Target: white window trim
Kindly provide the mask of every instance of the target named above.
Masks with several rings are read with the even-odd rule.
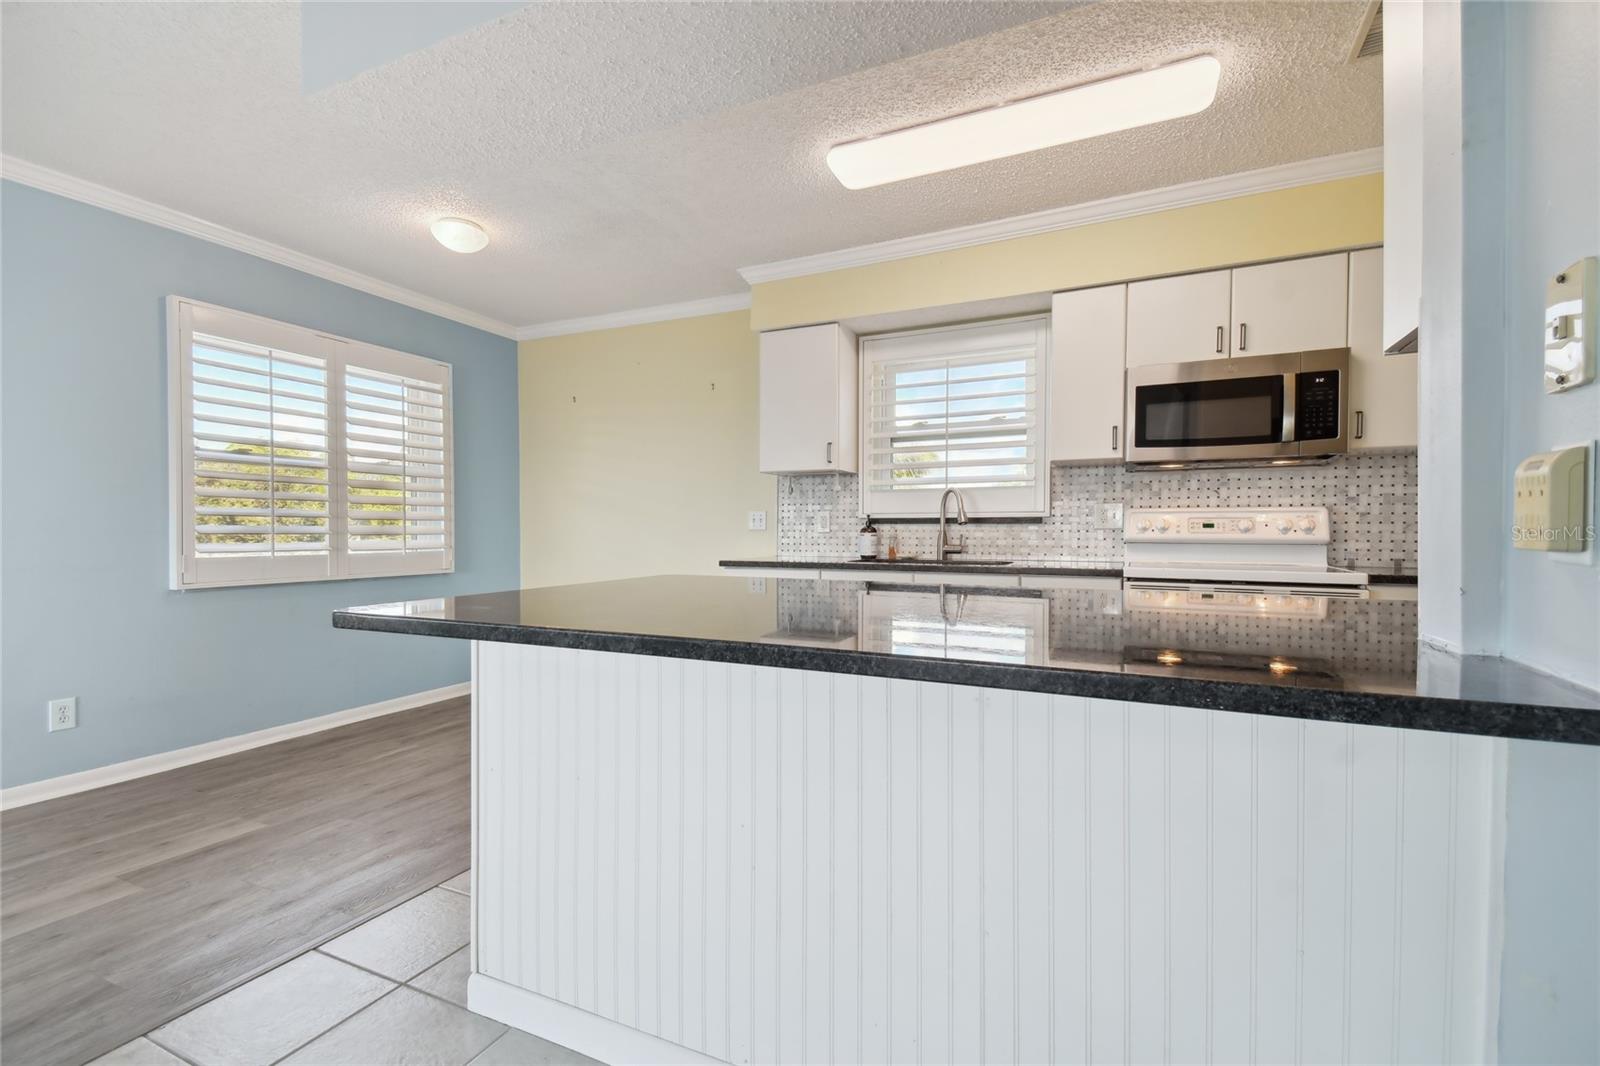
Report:
[[[943,488],[904,492],[906,506],[884,507],[882,499],[873,499],[870,487],[871,467],[871,419],[870,384],[873,365],[883,360],[874,357],[870,348],[871,342],[935,334],[950,334],[953,338],[964,332],[1004,326],[1031,324],[1037,329],[1035,401],[1036,407],[1037,448],[1034,483],[1026,493],[1016,489],[994,489],[961,489],[968,517],[1044,517],[1049,515],[1050,468],[1047,436],[1050,359],[1050,315],[1030,314],[1020,316],[862,336],[859,341],[859,414],[858,437],[861,453],[858,478],[858,518],[869,514],[875,519],[936,517]],[[1023,507],[1015,505],[1019,495],[1026,495]]]
[[[168,352],[169,510],[169,587],[174,590],[233,587],[450,573],[454,570],[456,483],[454,475],[453,414],[454,394],[451,364],[183,297],[169,296],[166,302]],[[266,338],[288,350],[326,360],[329,451],[328,489],[329,551],[326,556],[308,556],[305,562],[325,559],[327,564],[285,573],[287,560],[251,558],[258,566],[240,566],[235,576],[205,578],[198,575],[194,545],[194,423],[191,350],[194,312],[245,320],[252,335],[236,339],[256,343]],[[344,411],[345,365],[352,362],[369,369],[405,374],[423,363],[439,372],[445,394],[443,436],[445,496],[445,543],[442,550],[405,553],[351,553],[346,546],[346,471]]]

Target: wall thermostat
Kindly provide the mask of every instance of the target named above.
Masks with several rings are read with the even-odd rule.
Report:
[[[1553,277],[1547,285],[1544,333],[1544,380],[1547,393],[1559,393],[1595,380],[1597,277],[1597,257],[1588,257],[1573,264]]]
[[[1514,479],[1514,510],[1513,547],[1525,550],[1557,552],[1581,552],[1587,547],[1586,502],[1588,445],[1578,445],[1527,457],[1516,469]]]

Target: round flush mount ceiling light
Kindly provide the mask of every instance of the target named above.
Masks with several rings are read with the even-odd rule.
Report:
[[[433,222],[430,227],[431,233],[440,244],[452,251],[465,254],[474,253],[484,248],[488,242],[488,235],[480,225],[467,219],[456,217],[444,217]]]

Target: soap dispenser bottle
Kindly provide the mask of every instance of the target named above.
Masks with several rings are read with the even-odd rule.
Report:
[[[869,514],[857,537],[857,551],[861,560],[866,561],[875,560],[878,556],[880,548],[880,541],[879,532],[873,524]]]

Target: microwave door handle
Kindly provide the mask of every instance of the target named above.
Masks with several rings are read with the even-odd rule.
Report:
[[[1283,397],[1281,443],[1288,444],[1296,442],[1296,414],[1295,405],[1297,373],[1292,372],[1283,374]]]

